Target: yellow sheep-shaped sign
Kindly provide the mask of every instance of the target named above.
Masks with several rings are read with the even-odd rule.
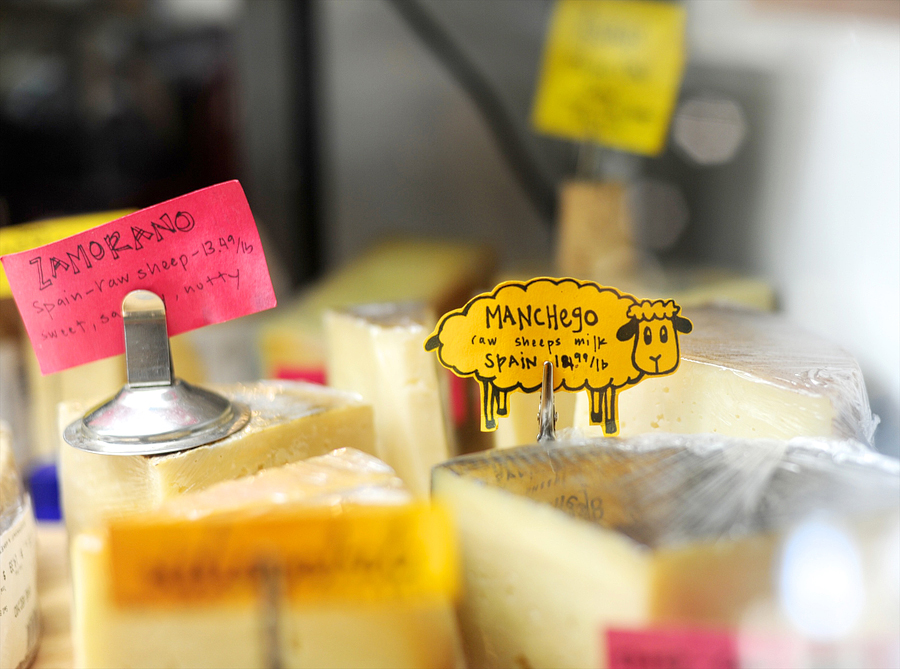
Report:
[[[534,392],[541,388],[543,361],[554,362],[554,390],[578,391],[586,388],[590,395],[591,423],[602,425],[605,436],[618,435],[617,392],[634,385],[647,376],[663,376],[675,372],[680,360],[678,335],[691,332],[692,324],[679,314],[681,308],[671,300],[641,300],[612,288],[574,279],[536,278],[526,282],[503,282],[491,292],[476,296],[462,308],[445,314],[425,344],[426,351],[436,350],[440,363],[461,377],[475,377],[481,384],[482,430],[496,430],[496,417],[508,415],[508,394],[513,391]]]

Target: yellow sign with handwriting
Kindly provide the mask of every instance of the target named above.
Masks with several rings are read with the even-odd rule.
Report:
[[[591,141],[617,149],[648,155],[656,155],[663,149],[669,123],[684,68],[685,56],[684,36],[685,10],[675,3],[649,0],[559,0],[555,8],[544,54],[544,60],[532,116],[533,125],[540,132],[578,141]]]
[[[126,210],[95,213],[43,220],[19,225],[0,228],[0,256],[27,251],[49,243],[58,241],[124,216],[135,210]],[[12,298],[12,293],[8,280],[2,265],[0,265],[0,298]]]
[[[294,602],[341,601],[403,601],[453,598],[457,590],[458,569],[454,538],[447,513],[424,503],[390,506],[344,506],[338,511],[332,509],[275,511],[264,514],[225,514],[189,520],[156,515],[112,521],[109,536],[113,597],[120,606],[164,606],[258,599],[266,572],[277,574],[286,597]]]
[[[680,315],[681,308],[672,300],[641,300],[612,288],[570,278],[537,278],[524,282],[503,282],[491,292],[476,296],[463,307],[443,315],[424,347],[437,352],[440,363],[460,377],[473,377],[481,383],[482,429],[489,432],[497,428],[497,417],[508,416],[508,394],[515,391],[536,392],[541,388],[544,361],[554,363],[554,389],[569,391],[589,390],[591,423],[601,425],[606,436],[619,434],[617,394],[650,376],[663,376],[675,373],[680,360],[679,335],[692,332],[692,323]]]

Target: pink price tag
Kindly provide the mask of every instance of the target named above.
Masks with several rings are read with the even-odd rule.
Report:
[[[737,669],[739,665],[738,645],[735,634],[723,631],[692,629],[658,629],[630,630],[610,629],[605,632],[608,657],[607,669]]]
[[[275,307],[276,301],[259,235],[242,187],[236,180],[202,189],[142,210],[84,232],[44,246],[0,258],[44,375],[124,352],[124,335],[120,309],[123,298],[134,289],[147,289],[160,296],[165,301],[169,336]]]

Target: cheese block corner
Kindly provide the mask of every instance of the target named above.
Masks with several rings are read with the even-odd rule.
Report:
[[[435,318],[428,306],[418,303],[387,303],[364,305],[325,312],[325,319],[328,347],[328,380],[333,387],[358,393],[374,406],[377,454],[397,471],[413,493],[423,497],[428,497],[431,467],[449,458],[453,450],[453,440],[447,418],[446,393],[441,389],[442,372],[434,355],[424,350],[423,343],[433,329]]]
[[[751,310],[723,307],[685,308],[685,315],[693,321],[693,332],[680,338],[681,364],[673,375],[646,379],[619,395],[619,434],[626,437],[652,431],[675,433],[715,433],[731,437],[789,439],[802,436],[850,438],[871,446],[877,420],[872,415],[862,373],[856,360],[839,346],[809,333],[780,316]],[[600,426],[590,426],[587,398],[583,392],[576,402],[574,425],[590,435],[599,436]]]
[[[215,389],[231,399],[247,404],[251,410],[250,422],[242,430],[222,440],[182,452],[156,456],[112,456],[86,452],[66,445],[60,453],[61,487],[64,515],[71,536],[84,529],[101,525],[108,519],[153,509],[173,497],[204,488],[220,481],[234,479],[346,446],[374,454],[374,431],[372,409],[357,396],[316,385],[298,382],[261,381],[256,383],[226,385]],[[61,430],[82,412],[77,405],[60,405]]]

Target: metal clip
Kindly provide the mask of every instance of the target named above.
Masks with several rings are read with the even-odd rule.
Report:
[[[545,361],[543,367],[543,373],[541,393],[541,401],[538,415],[539,427],[539,433],[536,440],[540,443],[556,441],[556,427],[557,413],[555,409],[554,389],[553,386],[554,368],[553,363],[549,361]]]
[[[160,386],[169,386],[173,384],[174,378],[166,321],[165,306],[160,297],[150,291],[138,290],[127,294],[122,303],[126,357],[127,385],[132,388]]]
[[[236,432],[246,425],[250,416],[249,408],[205,389],[193,386],[174,376],[166,324],[165,306],[161,298],[149,291],[137,290],[129,293],[123,300],[122,311],[124,324],[127,383],[115,397],[92,410],[66,428],[63,435],[66,442],[77,448],[91,452],[116,455],[155,455],[185,450],[216,441]]]
[[[264,666],[267,669],[283,669],[284,664],[281,655],[281,623],[280,604],[282,597],[282,574],[277,562],[263,561],[258,566],[260,577],[259,587],[261,603],[261,629]]]

